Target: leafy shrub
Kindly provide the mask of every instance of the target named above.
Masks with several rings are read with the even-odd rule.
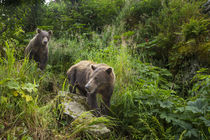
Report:
[[[13,138],[24,137],[29,138],[33,137],[36,138],[41,137],[46,138],[55,132],[50,132],[46,129],[49,127],[55,128],[56,127],[53,116],[54,114],[50,111],[53,107],[53,103],[44,104],[40,102],[43,97],[43,93],[40,93],[39,88],[42,87],[41,82],[44,77],[39,69],[38,71],[36,64],[32,62],[31,63],[26,59],[17,61],[14,55],[15,51],[13,47],[10,48],[6,42],[5,53],[6,51],[6,58],[0,57],[0,69],[1,67],[0,76],[0,92],[1,90],[0,99],[0,131],[1,133],[0,138],[8,138],[12,137]],[[39,136],[40,133],[43,136]]]
[[[44,26],[52,26],[56,37],[59,38],[64,35],[67,36],[70,34],[79,33],[77,32],[83,33],[87,33],[91,32],[91,29],[96,31],[100,31],[102,30],[104,25],[109,24],[111,24],[113,19],[116,17],[120,9],[123,4],[123,0],[102,0],[98,1],[94,0],[83,0],[76,4],[73,4],[69,1],[54,2],[50,2],[48,5],[44,5],[44,9],[45,13],[42,17],[42,20],[41,25]]]
[[[209,31],[208,30],[209,20],[201,19],[200,20],[190,19],[189,23],[185,23],[187,24],[183,25],[183,29],[182,30],[185,40],[188,41],[190,39],[195,39],[197,44],[201,41],[205,39],[205,37]]]
[[[0,12],[0,14],[5,15],[0,17],[1,22],[0,27],[2,29],[0,33],[1,38],[0,39],[0,57],[1,55],[4,56],[5,54],[3,47],[5,47],[5,43],[6,41],[12,44],[15,48],[17,50],[16,55],[18,58],[22,58],[22,51],[24,48],[24,44],[23,46],[24,40],[23,41],[24,33],[24,32],[21,26],[20,27],[21,22],[15,17],[9,17],[9,15],[6,15]]]
[[[153,15],[157,15],[159,11],[162,7],[161,2],[161,0],[143,0],[139,1],[129,0],[130,1],[126,1],[124,6],[119,15],[117,18],[117,24],[118,24],[123,21],[126,22],[126,27],[127,25],[129,29],[133,28],[138,24],[142,22],[143,23],[145,23],[145,18],[147,18]]]
[[[179,34],[178,34],[182,29],[182,25],[183,25],[187,22],[188,22],[193,18],[197,20],[197,21],[200,20],[201,15],[199,11],[199,6],[202,2],[190,2],[179,0],[178,1],[174,0],[172,0],[168,1],[162,2],[162,7],[158,13],[157,15],[149,17],[148,19],[145,19],[145,24],[140,24],[140,31],[141,29],[145,32],[143,33],[139,32],[141,37],[139,37],[144,44],[145,42],[145,37],[150,42],[151,40],[151,48],[149,52],[159,54],[155,56],[158,59],[163,59],[165,64],[167,64],[168,56],[169,53],[175,44],[179,43],[181,38]],[[149,28],[154,29],[148,31],[145,29]],[[206,28],[205,20],[203,20],[203,25],[204,23]],[[194,9],[193,11],[190,9]],[[149,34],[149,36],[147,35],[145,34]],[[152,20],[151,22],[149,21]],[[156,45],[153,44],[155,43]]]
[[[24,23],[16,18],[8,19],[9,14],[4,17],[0,17],[1,21],[0,27],[5,28],[8,21],[12,28],[8,28],[7,34],[2,33],[4,39],[1,40],[1,50],[5,50],[4,57],[0,57],[0,92],[0,138],[9,138],[13,137],[22,138],[33,138],[37,139],[42,138],[46,139],[50,138],[61,139],[75,138],[98,139],[85,131],[98,122],[116,123],[117,125],[113,127],[112,139],[209,139],[209,72],[208,68],[209,30],[208,20],[199,11],[200,4],[205,0],[199,1],[167,0],[158,0],[124,1],[118,0],[114,1],[106,0],[97,1],[93,0],[83,1],[73,5],[70,1],[61,1],[51,2],[47,5],[42,5],[41,9],[43,13],[39,20],[34,24]],[[116,83],[114,92],[111,101],[110,115],[115,118],[114,122],[104,117],[85,120],[87,116],[83,115],[72,123],[60,121],[53,99],[55,98],[57,90],[66,90],[66,72],[69,67],[75,63],[85,59],[91,60],[100,63],[105,63],[113,67],[116,75]],[[25,59],[21,60],[16,59],[14,53],[23,42],[17,42],[18,38],[23,39],[22,32],[26,27],[28,31],[34,31],[35,25],[39,25],[42,29],[53,29],[56,37],[50,41],[49,48],[49,64],[44,72],[37,70],[36,64]],[[22,21],[26,21],[32,18],[25,16]],[[28,38],[32,37],[31,33],[25,33]],[[4,40],[8,40],[9,44],[4,45]],[[204,68],[195,73],[203,65]],[[92,29],[100,31],[98,34]],[[23,51],[18,50],[20,56]]]
[[[154,139],[178,138],[182,136],[184,138],[199,138],[204,139],[209,137],[208,130],[207,116],[208,112],[208,97],[201,98],[199,97],[186,100],[176,95],[175,96],[176,92],[172,90],[175,85],[167,81],[171,78],[171,74],[168,71],[159,69],[152,66],[139,63],[135,63],[139,71],[136,76],[131,76],[131,78],[135,78],[136,84],[128,85],[126,89],[122,92],[115,92],[113,99],[112,109],[117,118],[122,121],[121,128],[131,134],[137,139],[141,139],[147,137]],[[159,126],[151,119],[154,115],[159,121]],[[209,90],[205,89],[204,93]],[[182,135],[183,131],[185,133]],[[137,79],[134,77],[138,77]]]
[[[113,19],[115,18],[120,10],[121,6],[123,5],[123,1],[121,0],[98,0],[100,1],[93,0],[89,0],[87,1],[82,1],[81,5],[78,8],[79,13],[81,17],[81,19],[80,19],[83,24],[88,25],[92,27],[92,29],[99,30],[101,30],[102,29],[104,25],[111,24]]]

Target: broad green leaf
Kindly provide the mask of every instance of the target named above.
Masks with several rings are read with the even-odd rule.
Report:
[[[37,89],[37,85],[30,83],[25,83],[27,84],[22,84],[22,87],[20,87],[24,90],[26,90],[31,93],[32,91],[37,92],[38,90]]]
[[[201,119],[207,127],[210,127],[210,120],[207,120],[207,119],[203,117],[199,117],[200,121]]]
[[[192,125],[189,123],[188,122],[177,119],[173,119],[173,124],[176,125],[177,125],[185,129],[192,129]]]
[[[205,108],[209,107],[208,106],[208,101],[207,103],[205,99],[198,98],[200,99],[196,99],[195,101],[190,101],[186,104],[189,104],[186,106],[186,110],[190,111],[194,113],[204,113]]]
[[[198,130],[196,129],[191,129],[189,130],[188,130],[186,134],[185,135],[185,136],[190,137],[195,136],[193,137],[198,137]]]
[[[160,118],[164,119],[169,123],[176,118],[174,118],[174,117],[169,114],[167,114],[164,112],[165,113],[161,113]]]
[[[179,110],[177,111],[184,112],[185,108],[183,107],[179,107],[175,109]]]
[[[199,110],[197,107],[193,106],[186,106],[185,110],[190,111],[194,113],[202,113],[202,110]]]
[[[19,90],[20,88],[19,82],[18,82],[14,80],[12,81],[7,82],[7,86],[10,90],[11,89]]]
[[[169,108],[173,107],[173,102],[169,101],[162,101],[164,102],[160,101],[158,102],[162,108]]]

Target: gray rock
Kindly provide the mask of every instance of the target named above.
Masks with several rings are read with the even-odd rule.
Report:
[[[89,120],[91,119],[95,116],[90,112],[87,113],[87,112],[89,109],[86,101],[86,97],[76,94],[71,94],[67,92],[63,91],[61,91],[57,94],[59,94],[59,102],[62,104],[63,108],[63,114],[64,114],[74,120],[80,118],[81,115],[85,113],[86,113],[85,117],[87,117],[84,119]],[[110,130],[103,123],[99,123],[97,124],[96,124],[89,126],[90,127],[86,130],[85,131],[93,135],[94,136],[99,136],[105,137],[109,136]]]
[[[63,106],[63,113],[70,116],[73,119],[75,119],[80,116],[83,112],[87,111],[87,108],[85,108],[85,104],[86,100],[85,97],[75,94],[71,94],[67,92],[61,91],[59,93],[60,97],[60,101]]]

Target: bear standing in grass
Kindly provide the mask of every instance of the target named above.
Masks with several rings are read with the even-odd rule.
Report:
[[[37,62],[40,69],[43,70],[44,70],[47,64],[48,58],[48,43],[52,34],[52,31],[48,31],[48,32],[43,30],[37,29],[37,34],[35,36],[29,43],[25,50],[25,56],[27,56],[30,58],[28,59],[33,59]]]
[[[88,103],[92,110],[93,109],[98,109],[97,101],[96,98],[96,94],[99,93],[102,95],[102,99],[105,104],[102,109],[102,114],[107,114],[108,112],[108,108],[106,107],[110,107],[110,100],[113,92],[115,79],[115,75],[112,68],[109,66],[105,64],[96,64],[93,62],[84,60],[72,66],[67,72],[67,74],[70,85],[69,89],[71,93],[76,93],[76,88],[78,88],[81,94],[88,97]]]

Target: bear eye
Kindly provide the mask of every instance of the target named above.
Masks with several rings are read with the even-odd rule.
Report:
[[[96,77],[93,79],[97,81],[99,79]]]

